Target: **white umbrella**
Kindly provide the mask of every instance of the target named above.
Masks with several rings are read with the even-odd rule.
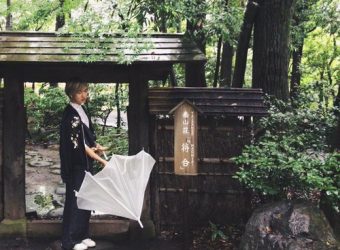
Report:
[[[93,176],[90,172],[86,172],[83,182],[78,192],[76,192],[78,209],[93,210],[104,213],[124,217],[138,221],[141,227],[143,226],[140,220],[143,204],[145,191],[151,171],[155,162],[152,156],[142,150],[138,154],[131,156],[113,155],[107,165],[99,172]]]

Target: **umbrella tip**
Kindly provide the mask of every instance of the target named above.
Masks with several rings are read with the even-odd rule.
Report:
[[[141,228],[143,228],[143,225],[140,219],[137,220]]]

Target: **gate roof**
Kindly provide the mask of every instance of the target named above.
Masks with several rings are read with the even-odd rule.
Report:
[[[103,37],[90,37],[71,35],[59,35],[55,33],[33,32],[0,32],[0,63],[20,62],[33,63],[78,62],[88,62],[118,64],[120,57],[124,56],[134,58],[134,63],[153,62],[168,62],[175,63],[206,60],[204,55],[193,42],[187,39],[181,34],[161,34],[141,35],[136,38],[130,38],[114,34]],[[97,56],[97,60],[95,60],[93,56]]]
[[[136,38],[130,38],[113,34],[105,36],[104,38],[69,35],[59,35],[55,33],[33,32],[0,32],[0,77],[19,77],[25,81],[62,82],[76,77],[86,82],[130,82],[134,78],[142,77],[146,80],[164,80],[169,74],[171,67],[174,63],[188,63],[192,62],[203,63],[207,60],[204,55],[193,42],[189,40],[182,34],[162,34],[140,35]],[[122,63],[122,60],[131,60],[130,63]]]
[[[155,115],[166,115],[179,103],[184,99],[188,100],[198,108],[201,110],[204,115],[219,115],[242,116],[262,116],[267,115],[267,108],[264,103],[264,94],[261,89],[241,88],[206,88],[189,87],[185,88],[153,88],[149,89],[149,113]]]

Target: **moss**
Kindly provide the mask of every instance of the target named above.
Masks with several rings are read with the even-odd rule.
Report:
[[[25,237],[26,235],[26,229],[27,223],[26,219],[22,219],[14,220],[4,219],[6,220],[1,221],[0,226],[0,238],[10,237],[14,237],[18,236]]]

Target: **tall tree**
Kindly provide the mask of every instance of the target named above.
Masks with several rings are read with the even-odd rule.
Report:
[[[335,99],[334,106],[336,108],[335,110],[335,114],[337,118],[337,126],[334,133],[332,147],[338,150],[340,150],[340,84],[338,84],[338,90],[337,95]]]
[[[302,75],[301,66],[303,53],[304,41],[308,34],[316,29],[318,23],[313,19],[318,19],[317,17],[320,11],[314,5],[320,0],[311,0],[307,1],[303,0],[297,0],[296,6],[292,20],[292,32],[291,36],[292,44],[292,50],[291,54],[292,58],[292,66],[290,84],[290,97],[293,98],[297,97],[299,88],[301,84],[301,79]]]
[[[59,7],[56,14],[56,19],[55,30],[57,31],[65,25],[65,17],[64,8],[65,0],[59,0]]]
[[[230,43],[229,41],[226,41],[223,43],[222,50],[221,70],[220,75],[220,86],[228,87],[231,85],[232,73],[232,64],[234,53],[234,48]]]
[[[234,49],[230,38],[234,36],[234,34],[229,34],[228,38],[223,38],[223,35],[222,38],[222,51],[220,67],[220,74],[219,78],[220,86],[227,87],[231,86],[232,70],[232,64],[234,53]],[[224,4],[226,5],[224,7],[225,11],[228,11],[229,0],[225,0]],[[230,30],[230,26],[231,27],[235,26],[235,24],[228,24]],[[232,18],[228,18],[229,20]]]
[[[221,55],[222,38],[222,35],[221,35],[218,40],[217,47],[217,51],[216,62],[214,78],[213,87],[217,87],[218,78],[220,73],[220,69]]]
[[[6,23],[6,30],[12,30],[12,19],[11,4],[11,0],[7,0],[7,8]]]
[[[195,41],[199,49],[205,54],[206,46],[206,41],[205,36],[203,31],[203,27],[205,20],[205,11],[206,5],[205,0],[199,0],[189,1],[187,0],[186,3],[190,14],[187,19],[187,25],[186,27],[188,35]],[[200,63],[192,62],[194,63],[186,63],[185,68],[185,80],[186,86],[191,87],[206,87],[205,72],[205,68],[204,64]]]
[[[242,87],[244,83],[245,72],[246,68],[247,57],[249,45],[250,40],[254,23],[254,21],[258,8],[258,3],[254,1],[248,1],[245,12],[238,43],[236,55],[236,59],[234,72],[232,84],[233,87]]]
[[[264,92],[283,100],[287,100],[289,96],[288,85],[288,81],[289,39],[290,23],[294,7],[295,0],[287,0],[283,1],[279,0],[259,0],[260,7],[255,19],[254,27],[253,64],[253,87],[262,88]]]

